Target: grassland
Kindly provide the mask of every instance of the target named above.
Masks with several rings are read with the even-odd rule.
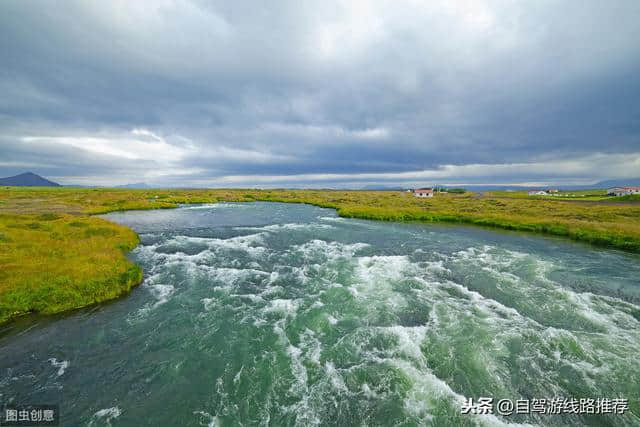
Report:
[[[293,203],[305,203],[337,209],[339,216],[388,221],[445,222],[471,224],[563,236],[580,241],[640,253],[640,204],[632,198],[617,204],[514,196],[501,193],[491,193],[479,198],[470,193],[460,194],[437,194],[433,199],[416,199],[410,194],[398,192],[309,190],[148,190],[0,187],[0,323],[14,316],[31,312],[54,313],[111,299],[126,292],[142,280],[141,270],[126,259],[125,253],[137,245],[137,236],[133,231],[98,218],[92,215],[121,210],[174,208],[184,203],[208,203],[222,201],[275,201]]]
[[[514,198],[530,198],[554,200],[574,200],[578,199],[589,200],[615,200],[615,197],[606,195],[606,190],[600,189],[592,189],[590,190],[585,190],[563,191],[554,194],[529,196],[527,190],[509,191],[491,191],[489,194],[495,197]]]
[[[579,201],[592,201],[618,203],[633,201],[640,201],[640,195],[618,196],[614,196],[608,195],[606,190],[602,189],[590,189],[586,190],[560,191],[559,193],[546,195],[536,195],[532,196],[528,195],[528,191],[493,191],[487,194],[493,197],[504,198],[535,199],[556,200]]]
[[[138,243],[138,237],[132,230],[95,217],[83,217],[46,213],[37,215],[0,215],[0,323],[14,316],[30,312],[50,314],[84,306],[114,298],[126,292],[141,281],[142,275],[141,269],[126,259],[124,253],[134,248]]]

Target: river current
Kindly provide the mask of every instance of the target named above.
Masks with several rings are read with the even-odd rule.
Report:
[[[223,203],[168,210],[120,212],[103,217],[130,226],[140,234],[141,244],[129,256],[144,268],[145,281],[129,295],[115,301],[57,317],[21,319],[0,335],[0,404],[59,404],[62,425],[112,426],[285,425],[486,425],[521,424],[544,425],[640,425],[640,257],[553,238],[459,226],[384,223],[338,218],[334,211],[305,205],[271,203]],[[622,415],[548,414],[537,413],[473,415],[461,413],[466,401],[483,397],[512,400],[566,398],[625,398],[631,407]]]

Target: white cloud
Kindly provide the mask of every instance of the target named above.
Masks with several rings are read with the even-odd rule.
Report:
[[[273,154],[269,152],[253,150],[228,148],[229,147],[217,147],[212,150],[212,157],[216,158],[220,161],[238,161],[250,164],[253,163],[265,163],[282,162],[294,160],[294,157],[290,156]]]
[[[294,124],[273,122],[271,123],[265,123],[261,125],[261,129],[267,132],[270,132],[276,135],[294,136],[303,138],[322,139],[328,143],[334,142],[339,143],[346,139],[363,140],[386,140],[390,138],[392,133],[391,129],[383,126],[370,128],[352,129],[346,129],[343,127],[332,125],[320,125]]]
[[[121,135],[109,137],[81,136],[25,136],[20,139],[26,143],[43,143],[53,145],[69,146],[97,154],[133,160],[145,159],[163,164],[170,164],[178,161],[188,152],[183,148],[169,144],[163,139],[149,132],[143,133],[134,130],[133,134],[137,136],[153,136],[152,140],[137,138],[133,138],[128,135]]]
[[[382,127],[380,128],[370,128],[362,130],[351,131],[350,134],[360,139],[369,140],[382,140],[387,139],[392,135],[389,129]]]
[[[148,136],[160,142],[164,142],[164,141],[161,137],[154,133],[146,129],[140,128],[134,128],[131,133],[137,136]]]

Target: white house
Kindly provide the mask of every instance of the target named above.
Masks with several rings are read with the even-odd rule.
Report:
[[[419,198],[429,197],[433,197],[435,191],[431,188],[420,188],[422,189],[417,189],[413,191],[415,197],[421,197]]]
[[[607,195],[622,196],[637,194],[640,194],[640,187],[614,187],[607,190]]]
[[[546,191],[544,190],[530,190],[529,192],[528,190],[528,195],[532,196],[535,195],[546,195],[550,194]]]

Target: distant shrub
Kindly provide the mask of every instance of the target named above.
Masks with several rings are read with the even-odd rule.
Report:
[[[632,195],[620,196],[612,200],[617,201],[640,201],[640,194],[636,194]]]
[[[59,219],[60,217],[59,215],[52,213],[43,213],[37,217],[38,220],[45,221],[50,221]]]

